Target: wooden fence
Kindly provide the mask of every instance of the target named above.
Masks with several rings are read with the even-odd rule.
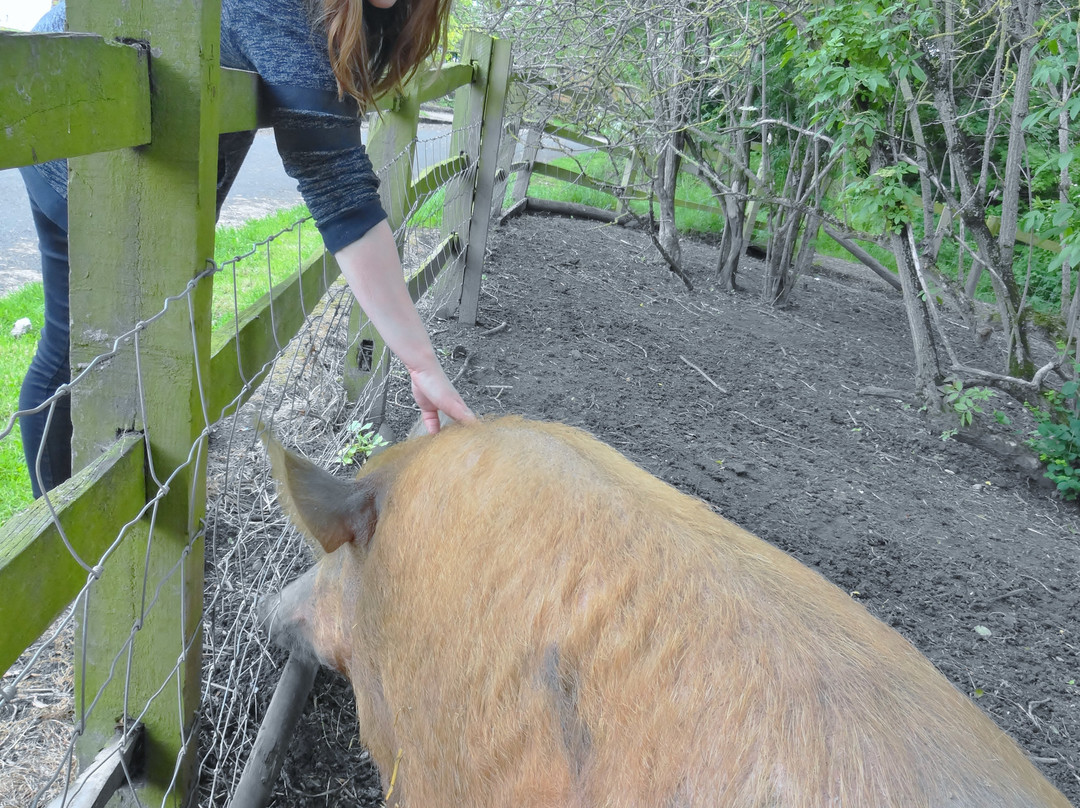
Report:
[[[539,122],[515,121],[510,125],[523,129],[518,159],[511,162],[513,154],[507,153],[498,165],[506,167],[506,172],[516,174],[509,200],[510,206],[504,213],[499,211],[504,218],[528,209],[553,211],[610,221],[624,221],[627,217],[619,215],[618,211],[623,210],[628,202],[649,202],[648,180],[642,169],[651,157],[625,147],[614,147],[602,138],[550,121]],[[610,196],[617,210],[613,211],[586,205],[565,204],[549,207],[542,198],[527,196],[533,176],[540,176]],[[545,137],[567,146],[567,152],[576,154],[603,153],[621,170],[620,181],[614,182],[590,175],[586,166],[568,167],[542,158]],[[718,215],[719,209],[716,203],[705,204],[677,197],[675,203],[678,208]],[[684,165],[682,172],[688,176],[699,176],[692,166]],[[515,127],[511,141],[517,143],[517,132]]]
[[[256,75],[219,67],[220,3],[212,0],[99,0],[68,5],[68,28],[95,34],[3,34],[0,43],[0,169],[70,157],[69,205],[71,270],[72,384],[60,394],[72,396],[74,477],[0,527],[0,671],[6,670],[61,612],[76,603],[76,753],[82,769],[113,772],[111,789],[123,782],[138,740],[144,757],[138,797],[145,804],[188,804],[191,800],[201,661],[206,454],[210,427],[251,395],[280,345],[285,344],[338,271],[331,255],[321,255],[240,317],[234,334],[215,340],[210,328],[218,135],[263,125]],[[459,304],[463,321],[475,320],[509,72],[509,43],[470,34],[459,62],[419,76],[403,94],[379,101],[385,110],[368,137],[373,164],[414,144],[420,103],[454,92],[455,139],[449,159],[413,178],[408,168],[383,183],[384,202],[394,227],[448,178],[466,193],[446,193],[447,204],[459,209],[443,221],[467,223],[444,237],[408,284],[415,300],[440,276],[441,294]],[[386,350],[367,322],[358,321],[350,388],[379,383],[387,363],[363,361]]]

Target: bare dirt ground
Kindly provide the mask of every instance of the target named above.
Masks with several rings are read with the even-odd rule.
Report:
[[[866,388],[910,388],[912,349],[899,296],[870,274],[849,266],[800,279],[795,308],[780,312],[757,301],[761,267],[747,260],[740,278],[746,291],[731,296],[708,289],[715,253],[708,245],[687,243],[684,256],[700,290],[690,294],[664,270],[644,235],[614,227],[550,218],[524,217],[496,230],[482,295],[480,329],[437,322],[434,338],[466,399],[478,413],[514,412],[586,428],[660,477],[815,568],[915,644],[954,683],[1021,744],[1045,775],[1080,806],[1080,520],[1075,506],[1061,503],[988,455],[928,431],[923,415],[899,400],[862,394]],[[292,806],[376,804],[377,789],[353,730],[350,689],[343,680],[323,672],[315,685],[316,710],[307,709],[274,803]],[[957,344],[968,360],[997,368],[994,343],[977,347],[958,326]],[[396,433],[403,434],[413,414],[404,406],[390,406]],[[1019,429],[1024,427],[1022,408],[998,398],[988,404],[1008,412]],[[411,403],[399,379],[390,399]]]

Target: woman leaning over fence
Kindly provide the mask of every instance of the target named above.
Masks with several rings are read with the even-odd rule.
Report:
[[[333,252],[361,307],[410,373],[413,393],[429,431],[437,431],[439,410],[456,419],[472,419],[472,414],[444,374],[404,283],[395,242],[377,194],[378,180],[361,142],[361,112],[380,94],[404,82],[437,47],[444,35],[450,0],[222,0],[221,65],[258,72],[267,90],[277,145],[287,173],[295,179],[329,250]],[[19,410],[35,410],[70,379],[68,285],[67,164],[62,160],[22,169],[40,242],[45,298],[45,326],[21,391]],[[22,438],[35,496],[70,477],[71,416],[67,396],[56,404],[50,421],[49,409],[21,417]],[[221,206],[253,141],[254,131],[221,135],[219,142],[217,210]],[[65,4],[60,2],[36,25],[36,32],[57,32],[65,30]]]

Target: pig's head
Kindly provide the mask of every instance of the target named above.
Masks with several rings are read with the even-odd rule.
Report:
[[[341,479],[286,449],[261,424],[257,427],[267,450],[283,508],[310,541],[318,559],[316,565],[280,593],[261,604],[262,618],[274,642],[291,651],[315,656],[324,664],[347,674],[357,650],[355,618],[365,583],[365,563],[378,521],[378,514],[397,471],[395,456],[408,453],[407,445],[390,449],[375,461],[370,461],[356,479]]]

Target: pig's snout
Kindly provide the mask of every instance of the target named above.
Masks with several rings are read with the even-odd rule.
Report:
[[[313,607],[316,569],[312,568],[280,592],[263,596],[258,599],[256,607],[259,622],[275,645],[293,654],[299,654],[309,659],[322,661],[316,651],[313,642],[314,611]]]

